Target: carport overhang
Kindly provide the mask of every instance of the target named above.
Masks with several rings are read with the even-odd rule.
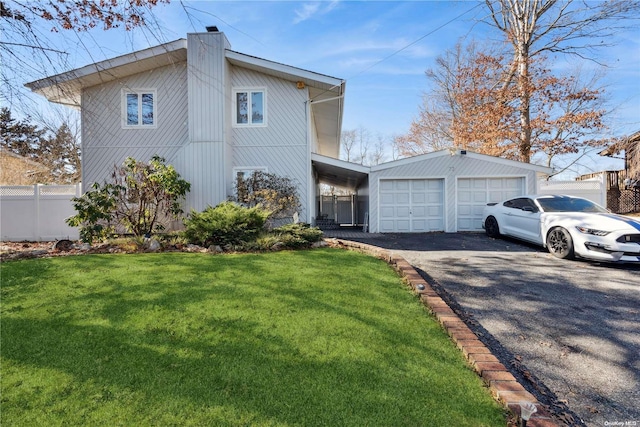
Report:
[[[319,182],[333,186],[345,188],[352,190],[356,190],[367,183],[370,169],[369,167],[324,156],[312,152],[311,158],[313,169]]]

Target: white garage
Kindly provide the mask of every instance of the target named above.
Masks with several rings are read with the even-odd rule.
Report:
[[[525,177],[502,177],[500,178],[458,178],[457,183],[457,202],[456,206],[457,214],[457,231],[482,231],[482,218],[483,210],[487,203],[495,202],[499,202],[506,199],[526,194]]]
[[[444,150],[398,160],[370,167],[367,183],[359,188],[358,195],[369,198],[368,225],[369,232],[418,232],[441,231],[449,232],[468,231],[481,231],[482,210],[487,203],[537,192],[537,182],[551,173],[551,168],[460,150]]]
[[[385,179],[380,181],[379,190],[380,232],[413,232],[444,231],[444,180],[440,179]]]

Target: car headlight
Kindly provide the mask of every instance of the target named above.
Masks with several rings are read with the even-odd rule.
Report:
[[[605,236],[611,232],[607,231],[606,231],[577,226],[576,229],[582,233],[587,234],[589,234],[597,236]]]

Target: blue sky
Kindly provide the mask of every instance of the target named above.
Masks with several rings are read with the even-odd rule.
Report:
[[[478,21],[487,14],[483,4],[476,1],[328,1],[312,2],[290,1],[184,1],[173,0],[171,4],[158,6],[152,10],[158,21],[149,30],[126,33],[120,30],[103,31],[97,30],[77,36],[73,34],[54,35],[69,53],[69,67],[79,67],[86,64],[180,38],[191,32],[202,32],[207,25],[215,25],[227,35],[233,50],[344,79],[347,83],[343,129],[365,128],[373,135],[389,139],[394,135],[406,133],[412,120],[416,116],[428,83],[424,75],[426,69],[433,66],[436,57],[460,41],[475,39],[480,42],[498,39],[500,35]],[[614,135],[621,136],[640,130],[640,31],[636,29],[618,35],[615,47],[598,52],[597,59],[608,65],[606,81],[612,107],[616,108],[613,124]],[[593,156],[578,171],[584,173],[594,170],[622,168],[621,162]],[[576,64],[577,58],[556,61],[553,67],[570,69]],[[593,65],[587,62],[583,66],[588,68]]]

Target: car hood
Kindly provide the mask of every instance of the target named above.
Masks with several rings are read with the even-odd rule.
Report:
[[[542,214],[541,218],[543,223],[560,223],[557,225],[574,226],[579,226],[594,229],[609,231],[620,231],[630,233],[640,233],[640,222],[631,218],[619,215],[607,213],[568,212],[549,212]]]

